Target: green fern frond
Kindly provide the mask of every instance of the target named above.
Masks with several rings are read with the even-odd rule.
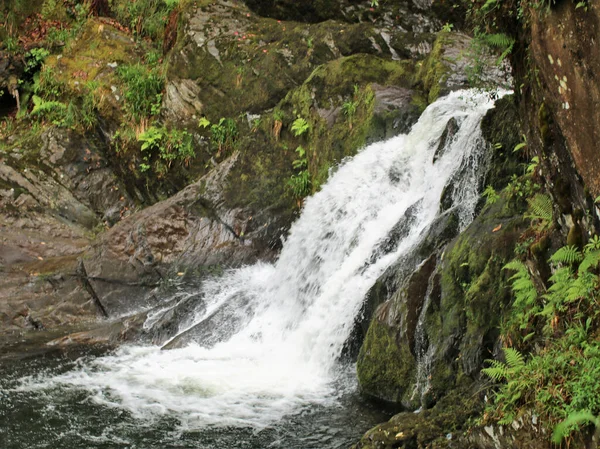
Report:
[[[549,261],[553,263],[570,264],[581,261],[583,257],[581,253],[577,247],[573,245],[569,246],[565,246],[556,251],[550,258]]]
[[[506,264],[502,269],[513,270],[517,272],[509,279],[512,281],[512,289],[515,296],[514,306],[522,309],[534,304],[537,298],[537,291],[533,282],[531,279],[527,266],[522,262],[515,259]]]
[[[525,365],[524,356],[517,350],[513,348],[504,348],[504,352],[507,362],[507,366],[512,369],[523,367]]]
[[[519,260],[515,259],[514,259],[503,266],[503,269],[517,271],[518,273],[523,272],[528,273],[527,268],[525,264]]]
[[[514,44],[514,39],[503,33],[497,33],[493,34],[485,34],[484,39],[487,44],[492,47],[503,49],[511,48]]]
[[[598,276],[588,272],[582,272],[576,280],[572,282],[568,288],[565,300],[570,303],[576,301],[580,299],[589,297],[592,292],[596,289],[598,282]]]
[[[582,273],[586,272],[591,268],[596,268],[600,262],[600,250],[591,250],[585,252],[585,255],[578,269],[578,273],[581,275]]]
[[[540,220],[543,228],[549,227],[553,220],[553,213],[552,200],[550,196],[546,194],[537,194],[532,198],[528,199],[529,209],[525,217],[536,220]]]
[[[560,444],[562,440],[570,434],[572,430],[578,429],[580,424],[586,424],[590,423],[596,426],[600,426],[600,417],[596,417],[590,411],[582,411],[569,414],[565,420],[556,426],[552,436],[552,441],[557,444]]]
[[[573,279],[573,272],[569,266],[557,268],[549,279],[552,285],[548,289],[549,292],[560,292],[565,290]]]
[[[481,369],[482,373],[491,378],[493,381],[498,382],[506,379],[508,372],[508,367],[503,363],[499,361],[495,360],[488,361],[491,365],[490,367]]]

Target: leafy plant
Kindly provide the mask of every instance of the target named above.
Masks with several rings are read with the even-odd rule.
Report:
[[[311,189],[311,181],[308,169],[308,161],[305,149],[301,146],[298,146],[295,151],[298,155],[298,158],[293,161],[292,165],[295,170],[299,170],[299,172],[292,175],[288,181],[288,186],[291,188],[292,194],[295,198],[299,200],[309,194]]]
[[[565,264],[570,265],[576,262],[581,261],[583,257],[580,251],[574,246],[565,246],[556,251],[550,258],[550,262],[557,264]]]
[[[303,170],[298,173],[293,175],[292,175],[288,181],[288,185],[291,189],[292,193],[295,198],[300,199],[306,197],[310,192],[311,183],[310,176],[308,170]]]
[[[120,22],[126,25],[139,37],[148,37],[159,44],[163,41],[170,14],[186,0],[141,0],[119,1],[110,0],[111,11]]]
[[[299,169],[304,168],[307,166],[308,162],[306,157],[306,153],[303,147],[302,146],[298,146],[295,151],[298,155],[299,158],[293,161],[292,165],[294,169]]]
[[[276,141],[280,140],[279,139],[283,124],[283,112],[279,109],[275,109],[273,113],[273,121],[274,119],[273,128],[273,135]]]
[[[454,27],[454,25],[450,23],[446,23],[442,26],[441,31],[444,32],[451,32]]]
[[[156,114],[160,107],[160,102],[162,98],[161,94],[164,84],[164,79],[157,69],[149,69],[139,63],[134,65],[123,65],[117,68],[117,74],[124,84],[125,92],[124,97],[126,101],[125,108],[134,119],[138,121],[146,117]]]
[[[31,115],[40,117],[47,120],[56,125],[62,125],[65,119],[67,110],[67,105],[57,101],[47,101],[36,95],[35,94],[32,98],[34,105],[31,112]]]
[[[496,396],[496,400],[502,402],[501,409],[502,417],[498,422],[502,425],[511,424],[516,416],[516,406],[529,385],[522,377],[522,373],[526,366],[524,357],[518,350],[511,348],[504,348],[503,351],[506,359],[506,363],[496,360],[488,360],[490,367],[482,369],[482,373],[486,375],[496,382],[503,381],[507,382]]]
[[[552,437],[553,442],[556,444],[560,444],[574,429],[578,429],[581,424],[591,424],[600,429],[600,416],[594,416],[590,411],[580,411],[571,414],[563,421],[555,427]]]
[[[140,171],[144,172],[150,169],[150,165],[151,159],[159,158],[156,165],[158,173],[162,173],[169,169],[174,161],[181,161],[184,165],[188,165],[191,158],[195,157],[192,135],[186,131],[175,129],[170,130],[164,127],[152,126],[138,136],[138,141],[142,143],[141,148],[142,152],[150,153],[143,158],[144,162],[140,166]]]
[[[516,272],[511,278],[514,297],[511,319],[521,324],[520,329],[528,333],[521,341],[522,345],[536,333],[538,326],[543,326],[544,333],[552,338],[545,340],[545,345],[530,355],[527,362],[513,350],[505,350],[507,362],[492,361],[482,372],[494,380],[502,383],[494,396],[493,404],[488,407],[487,414],[502,424],[508,424],[526,411],[537,414],[546,428],[551,429],[557,424],[554,433],[554,441],[559,442],[582,424],[590,423],[598,425],[596,416],[600,415],[600,342],[596,337],[599,327],[600,304],[597,297],[599,282],[597,271],[600,260],[600,251],[597,247],[600,238],[592,238],[582,252],[572,246],[566,246],[555,252],[550,261],[553,265],[553,272],[548,280],[549,286],[546,291],[539,294],[525,264],[520,261],[512,261],[504,267]]]
[[[491,185],[487,185],[485,189],[482,194],[486,199],[486,204],[490,205],[496,203],[500,197],[493,187]]]
[[[44,65],[40,71],[34,75],[33,82],[33,88],[32,86],[33,93],[48,100],[50,99],[57,100],[68,90],[67,85],[59,79],[54,71],[54,69],[48,66]]]
[[[348,119],[349,124],[349,128],[352,129],[353,125],[353,118],[356,113],[358,106],[358,101],[347,101],[343,103],[342,108],[343,113]]]
[[[233,145],[238,135],[237,125],[233,119],[227,118],[221,118],[218,123],[210,125],[210,128],[212,136],[212,140],[216,143],[218,148],[217,157],[219,157],[224,149],[231,148]]]
[[[553,222],[553,204],[550,195],[538,193],[534,197],[526,199],[529,206],[528,211],[525,215],[525,218],[529,218],[538,222],[538,229],[544,230],[550,227]]]
[[[304,118],[300,117],[299,117],[292,123],[291,130],[296,137],[300,136],[304,134],[308,131],[310,127],[308,123]]]
[[[16,52],[19,47],[19,43],[17,37],[13,36],[8,36],[4,41],[4,45],[7,52],[12,53]]]
[[[50,53],[47,49],[42,47],[31,49],[25,56],[26,63],[25,66],[25,73],[32,73],[39,69],[42,65],[44,61]]]
[[[506,188],[506,191],[511,199],[525,199],[532,196],[538,191],[539,191],[540,187],[537,183],[535,183],[530,175],[519,177],[517,175],[513,174],[509,183]]]

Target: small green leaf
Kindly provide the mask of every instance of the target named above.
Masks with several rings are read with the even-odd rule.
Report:
[[[527,146],[527,143],[525,142],[521,142],[514,147],[513,152],[513,153],[518,151]]]

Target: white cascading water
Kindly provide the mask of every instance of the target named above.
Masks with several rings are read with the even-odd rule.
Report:
[[[21,388],[76,388],[88,390],[95,402],[127,410],[136,416],[147,419],[167,413],[179,419],[183,428],[190,429],[211,425],[265,426],[309,404],[331,404],[339,393],[340,355],[367,292],[386,268],[418,243],[424,231],[436,218],[443,189],[455,174],[460,173],[454,203],[459,208],[463,226],[472,219],[485,151],[479,128],[482,116],[494,104],[488,95],[469,91],[453,93],[428,107],[410,133],[371,145],[340,166],[320,192],[307,199],[301,216],[293,226],[275,265],[261,263],[231,271],[204,284],[205,309],[193,321],[200,322],[217,310],[226,310],[229,318],[221,324],[236,323],[227,338],[211,347],[202,347],[202,342],[169,351],[149,346],[125,346],[112,355],[97,358],[72,371],[50,378],[29,380]],[[432,160],[447,122],[453,116],[461,127],[434,165]],[[407,234],[391,248],[383,249],[387,236],[406,214],[411,216]]]

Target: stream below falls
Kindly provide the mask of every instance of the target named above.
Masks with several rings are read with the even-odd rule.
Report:
[[[450,209],[458,214],[461,229],[472,221],[483,177],[488,169],[486,146],[478,125],[493,101],[488,94],[459,90],[429,105],[410,133],[370,145],[337,167],[322,190],[306,200],[301,215],[291,229],[276,263],[262,263],[233,270],[203,282],[197,303],[184,305],[190,312],[178,323],[179,333],[166,346],[126,345],[111,353],[70,358],[48,357],[2,364],[0,375],[0,448],[212,448],[268,448],[329,449],[350,447],[369,428],[390,415],[359,397],[354,363],[341,356],[360,316],[365,296],[384,271],[405,257],[418,245],[440,213],[440,199],[450,184]],[[149,313],[145,326],[149,329],[174,306],[165,306]],[[441,139],[449,120],[453,118],[457,129],[451,136]]]

